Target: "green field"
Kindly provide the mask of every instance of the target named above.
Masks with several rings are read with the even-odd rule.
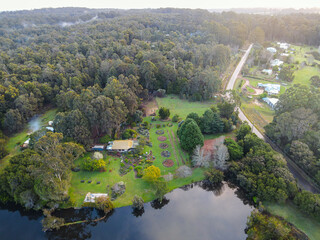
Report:
[[[274,215],[276,215],[282,217],[287,221],[291,223],[306,234],[312,240],[319,240],[320,238],[320,221],[319,219],[315,219],[306,214],[303,213],[296,207],[290,202],[289,203],[283,204],[268,203],[264,203],[264,205],[268,211]]]
[[[126,185],[126,192],[114,201],[116,207],[131,205],[134,195],[140,195],[146,202],[153,200],[155,196],[154,190],[147,182],[140,178],[136,178],[133,170],[123,176],[119,176],[120,162],[120,158],[109,156],[104,152],[106,162],[110,162],[107,166],[106,172],[93,172],[81,171],[72,173],[71,187],[69,191],[71,201],[74,206],[81,207],[85,196],[88,192],[103,193],[107,191],[107,186],[112,187],[116,182],[123,181]],[[162,176],[171,173],[174,175],[175,171],[179,166],[186,165],[190,166],[188,154],[181,149],[176,133],[178,127],[178,123],[173,123],[171,127],[167,125],[172,122],[155,121],[151,121],[151,117],[147,117],[143,120],[151,123],[150,136],[150,140],[154,146],[150,147],[145,147],[145,151],[149,153],[150,149],[155,158],[153,165],[160,168]],[[171,117],[175,114],[177,114],[184,119],[190,112],[195,112],[201,115],[214,103],[209,101],[204,103],[194,102],[190,102],[186,100],[182,100],[175,96],[170,95],[169,97],[156,99],[157,103],[159,107],[166,107],[170,109]],[[176,188],[204,179],[203,169],[198,168],[193,171],[192,176],[185,178],[175,178],[167,183],[170,191]],[[162,149],[158,146],[161,142],[157,139],[160,136],[156,134],[156,130],[165,130],[163,135],[168,139],[164,142],[170,146],[166,149],[172,154],[169,158],[165,158],[161,156]],[[166,168],[162,163],[165,159],[171,159],[175,162],[172,167]],[[208,135],[205,139],[209,139],[221,136],[222,135]],[[76,160],[75,164],[80,166],[83,158]],[[91,156],[92,153],[87,153],[86,156]],[[85,183],[81,183],[81,180],[85,180]],[[157,128],[158,123],[161,127]],[[88,183],[89,179],[93,182]],[[102,183],[97,184],[98,180]]]
[[[310,46],[303,46],[291,45],[291,48],[294,48],[295,50],[293,54],[291,55],[294,57],[294,61],[299,61],[299,63],[309,60],[307,58],[308,54],[306,53],[314,51],[318,51],[318,49]],[[320,61],[316,60],[313,61],[319,64],[320,62]]]
[[[4,167],[8,162],[9,159],[14,155],[20,152],[20,145],[24,143],[28,138],[29,131],[28,126],[29,125],[26,125],[23,131],[14,135],[8,139],[7,147],[9,154],[9,155],[2,159],[0,163],[0,168]],[[40,115],[40,124],[42,127],[47,125],[49,120],[53,120],[57,112],[57,109],[53,109],[46,111],[44,114]]]
[[[161,98],[157,98],[156,100],[158,104],[159,108],[162,107],[166,107],[170,109],[171,113],[171,118],[174,114],[178,114],[183,120],[189,113],[194,112],[198,114],[198,115],[202,115],[205,111],[206,110],[211,107],[214,103],[213,101],[197,102],[192,102],[178,98],[179,97],[172,95],[167,96],[169,97]]]

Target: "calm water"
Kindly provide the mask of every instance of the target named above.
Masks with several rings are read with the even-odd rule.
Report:
[[[158,202],[146,203],[144,213],[140,216],[136,216],[142,213],[137,213],[133,214],[131,207],[124,207],[116,210],[106,219],[99,222],[78,224],[63,228],[58,231],[46,233],[41,231],[41,214],[32,212],[27,212],[8,207],[0,209],[0,239],[93,239],[137,239],[172,240],[181,239],[185,240],[192,239],[230,240],[245,239],[246,237],[244,230],[246,226],[246,220],[253,208],[242,201],[239,192],[225,184],[223,187],[214,191],[207,191],[197,185],[186,186],[184,189],[177,189],[167,195],[162,204]],[[56,212],[56,215],[65,217],[67,222],[76,220],[87,219],[93,219],[99,217],[101,213],[95,210],[89,209],[74,210],[70,209]]]

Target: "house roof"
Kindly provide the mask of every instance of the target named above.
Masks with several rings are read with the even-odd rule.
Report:
[[[112,150],[118,150],[122,149],[123,150],[127,150],[133,147],[133,140],[114,140],[112,146]]]
[[[95,145],[91,148],[94,149],[104,149],[104,145]]]

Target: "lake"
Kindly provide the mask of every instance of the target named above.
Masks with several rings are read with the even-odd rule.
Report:
[[[42,217],[41,213],[33,212],[27,212],[17,208],[17,206],[2,206],[0,209],[0,229],[1,239],[73,239],[148,239],[161,240],[166,239],[171,240],[181,239],[185,240],[192,239],[230,240],[245,239],[246,237],[245,230],[247,218],[254,207],[242,200],[241,192],[225,184],[220,188],[210,191],[203,189],[200,183],[186,186],[168,193],[162,203],[155,201],[145,204],[144,213],[132,213],[132,207],[124,207],[114,210],[110,216],[102,221],[78,224],[64,227],[57,231],[44,233],[41,229],[41,222]],[[70,209],[57,211],[55,215],[65,217],[66,222],[88,219],[94,219],[102,216],[100,212],[90,208],[78,209],[80,210]]]

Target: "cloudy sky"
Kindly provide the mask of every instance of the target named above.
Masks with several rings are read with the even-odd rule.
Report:
[[[2,0],[0,6],[0,11],[5,11],[42,8],[53,7],[71,7],[69,6],[77,7],[100,8],[119,8],[123,9],[140,8],[155,8],[166,7],[189,8],[217,9],[220,8],[252,8],[256,7],[279,8],[303,8],[320,7],[320,0]]]

